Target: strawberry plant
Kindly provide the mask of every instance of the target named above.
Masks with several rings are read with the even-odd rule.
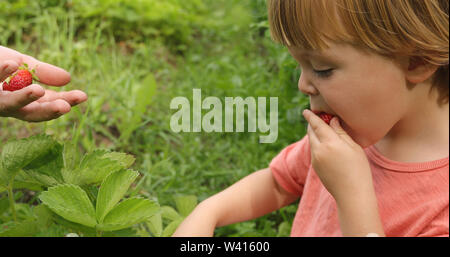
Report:
[[[192,195],[179,195],[174,197],[176,209],[170,206],[161,206],[161,212],[153,216],[145,222],[152,236],[157,237],[170,237],[185,218],[194,210],[198,203],[196,196]],[[167,226],[163,229],[164,223],[167,223]]]
[[[0,157],[0,192],[6,190],[8,195],[8,201],[0,200],[0,215],[6,212],[4,205],[9,207],[11,215],[4,215],[0,216],[0,236],[35,236],[44,231],[54,231],[73,232],[87,236],[116,235],[110,233],[120,233],[127,229],[129,230],[136,224],[146,221],[160,211],[160,207],[156,201],[140,196],[126,198],[127,191],[139,176],[139,172],[129,169],[134,162],[134,157],[127,154],[102,150],[96,150],[82,156],[75,145],[70,142],[61,144],[49,136],[39,135],[24,139],[10,141],[4,145]],[[23,188],[37,192],[37,205],[30,205],[15,202],[13,189]]]

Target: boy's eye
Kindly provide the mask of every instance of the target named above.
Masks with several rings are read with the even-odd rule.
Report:
[[[327,69],[325,70],[313,70],[317,77],[318,76],[320,78],[327,78],[331,76],[332,75],[333,69]]]

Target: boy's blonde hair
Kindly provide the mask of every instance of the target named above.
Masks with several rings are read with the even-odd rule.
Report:
[[[413,58],[418,62],[424,62],[440,66],[433,78],[433,87],[440,91],[439,103],[449,103],[449,16],[449,0],[268,0],[268,7],[269,21],[272,38],[276,41],[287,46],[296,46],[309,50],[322,50],[328,47],[327,41],[352,44],[363,49],[368,49],[384,56],[408,56]]]

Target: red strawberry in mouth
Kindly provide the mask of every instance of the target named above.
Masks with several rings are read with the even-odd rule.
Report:
[[[32,84],[35,78],[34,74],[34,70],[30,71],[25,63],[24,66],[19,67],[19,70],[9,77],[3,82],[3,90],[8,91],[16,91],[28,86]]]
[[[329,114],[324,112],[316,111],[313,112],[320,117],[323,121],[329,125],[331,121],[334,116],[334,115]]]

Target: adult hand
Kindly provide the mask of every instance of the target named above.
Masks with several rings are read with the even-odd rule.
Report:
[[[46,90],[41,86],[37,84],[33,84],[20,90],[12,92],[4,91],[0,83],[0,116],[7,117],[13,117],[22,120],[32,122],[48,121],[57,118],[71,110],[71,107],[81,103],[87,100],[87,96],[84,92],[77,90],[62,92],[58,92],[50,90]],[[41,62],[32,57],[8,48],[0,46],[0,82],[4,80],[18,69],[24,63],[28,64],[30,69],[35,69],[35,74],[43,84],[54,86],[64,86],[70,82],[70,74],[65,70],[47,63]]]

